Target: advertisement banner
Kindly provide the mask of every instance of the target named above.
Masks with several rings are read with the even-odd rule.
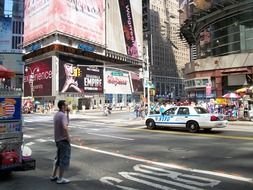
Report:
[[[77,67],[73,64],[65,60],[60,59],[59,66],[59,89],[60,93],[72,92],[81,93],[103,93],[103,68],[89,67],[90,66],[84,67],[85,66],[79,67]],[[78,61],[78,64],[90,65],[91,61],[86,60],[82,60],[82,62]]]
[[[130,0],[119,0],[120,11],[121,15],[122,25],[124,34],[125,42],[127,53],[127,55],[130,55],[131,57],[138,58],[138,50],[136,38],[135,34],[135,30],[133,20],[132,12],[130,2]]]
[[[21,118],[21,98],[0,98],[0,120],[20,120]]]
[[[38,1],[30,0],[25,0],[25,23],[24,42],[25,44],[31,42],[49,33],[56,31],[60,32],[83,39],[87,40],[103,45],[105,44],[105,0],[87,0],[83,1],[79,0],[71,1],[73,0],[36,0]]]
[[[57,28],[58,31],[74,36],[91,41],[104,45],[105,43],[105,0],[87,0],[83,1],[79,0],[62,0],[54,2],[56,3],[54,4],[57,16],[56,18]]]
[[[131,94],[132,92],[132,90],[130,80],[129,72],[124,72],[115,70],[107,69],[106,70],[104,76],[104,88],[105,94]]]
[[[10,52],[12,48],[12,23],[11,18],[1,17],[0,18],[0,52]]]
[[[27,69],[25,69],[24,74],[24,97],[31,96],[31,90],[33,90],[33,94],[35,97],[38,96],[52,96],[52,58],[48,58],[43,60],[37,61],[26,66]]]
[[[212,94],[212,89],[211,84],[207,83],[209,84],[206,84],[206,97],[210,97]]]
[[[134,93],[143,92],[143,81],[140,79],[138,74],[134,73],[130,73],[131,78],[132,82],[133,90]]]
[[[31,0],[25,0],[24,15],[25,13],[24,24],[24,44],[31,43],[32,43],[32,41],[36,40],[47,34],[52,32],[56,30],[54,17],[55,17],[54,3],[58,3],[58,1],[52,0],[35,0],[37,1]]]

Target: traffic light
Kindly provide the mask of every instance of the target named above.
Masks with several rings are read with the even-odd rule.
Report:
[[[76,77],[77,77],[77,68],[74,68],[73,71],[73,76]]]
[[[77,68],[77,77],[80,77],[81,76],[81,72],[80,68]]]
[[[78,68],[74,68],[73,72],[73,76],[76,77],[80,77],[81,76],[81,72],[80,68],[76,67]]]

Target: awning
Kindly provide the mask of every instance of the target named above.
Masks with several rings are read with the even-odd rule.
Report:
[[[12,71],[8,69],[1,65],[0,66],[0,78],[13,78],[15,75],[16,74]]]
[[[227,73],[225,74],[230,73],[247,73],[250,71],[246,68],[236,68],[232,69],[227,69],[222,71],[222,73]]]

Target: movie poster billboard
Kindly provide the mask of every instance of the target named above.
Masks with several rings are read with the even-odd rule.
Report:
[[[59,32],[90,41],[103,45],[105,44],[105,0],[84,0],[86,1],[77,0],[73,1],[69,0],[35,0],[25,0],[25,10],[24,43],[28,44],[37,39],[52,32],[58,31]]]
[[[78,61],[78,64],[82,64],[87,65],[87,66],[82,66],[78,67],[74,64],[65,60],[60,59],[59,66],[59,92],[62,93],[66,93],[70,92],[77,93],[91,93],[102,94],[103,92],[103,68],[101,67],[88,66],[92,62],[87,60],[82,60],[82,62]],[[77,73],[78,76],[75,76],[75,70],[78,69],[80,70]]]
[[[10,52],[12,48],[12,22],[11,18],[3,17],[0,16],[0,52]]]
[[[104,93],[107,94],[130,94],[132,93],[132,89],[130,79],[129,72],[120,71],[111,69],[107,69],[105,70],[104,79]]]
[[[33,90],[33,96],[52,96],[52,58],[48,58],[46,59],[34,62],[28,65],[26,65],[24,73],[24,97],[31,96],[31,90]]]
[[[119,4],[120,8],[121,18],[123,30],[127,55],[130,55],[131,57],[138,58],[138,51],[136,38],[134,25],[133,21],[133,17],[130,2],[130,0],[119,0]]]

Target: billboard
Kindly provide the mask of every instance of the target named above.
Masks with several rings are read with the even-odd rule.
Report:
[[[79,0],[71,1],[73,0],[61,0],[59,1],[55,1],[54,7],[57,12],[57,16],[55,21],[57,24],[57,30],[64,33],[84,39],[88,40],[104,45],[105,43],[105,0],[87,0],[83,1]]]
[[[52,32],[56,31],[60,32],[83,39],[91,41],[103,45],[105,44],[105,0],[84,0],[86,1],[77,0],[73,1],[69,0],[39,0],[35,1],[31,0],[25,0],[25,22],[24,43],[27,44],[31,43],[32,41]]]
[[[107,69],[105,70],[104,79],[104,88],[105,94],[131,94],[132,92],[131,82],[129,72],[120,71],[111,69]]]
[[[125,41],[125,43],[127,55],[130,55],[131,57],[138,58],[138,51],[136,38],[134,26],[132,12],[130,2],[130,0],[119,0],[119,4],[120,8],[121,18],[123,30]]]
[[[74,64],[66,60],[60,59],[59,64],[59,92],[62,93],[70,92],[83,93],[103,93],[103,68],[98,68],[90,66],[85,67],[87,66],[78,67],[79,71],[79,72],[76,77],[74,73],[77,68],[76,64]],[[92,65],[89,63],[95,63],[87,60],[82,60],[82,63],[78,60],[75,61],[79,63],[77,64]]]
[[[52,58],[48,58],[46,59],[34,62],[25,67],[30,68],[26,71],[24,71],[24,96],[31,96],[31,87],[33,90],[33,95],[36,96],[52,96]]]
[[[107,0],[106,13],[106,39],[107,49],[127,55],[134,58],[138,58],[142,56],[141,54],[142,50],[143,43],[142,12],[142,1],[130,0]]]
[[[12,22],[11,18],[1,17],[0,18],[0,52],[10,52],[12,48]]]
[[[140,79],[138,74],[134,73],[130,73],[131,78],[132,82],[133,90],[134,93],[143,92],[143,81]]]
[[[25,18],[24,19],[24,44],[31,43],[35,40],[49,33],[50,33],[56,29],[55,26],[54,18],[55,14],[54,5],[55,0],[35,0],[37,1],[31,0],[25,0],[24,13]]]

